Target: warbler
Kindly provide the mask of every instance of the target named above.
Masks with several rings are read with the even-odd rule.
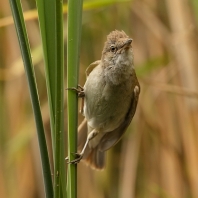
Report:
[[[77,163],[82,159],[86,161],[92,168],[99,169],[103,169],[105,166],[105,151],[109,149],[113,146],[120,140],[130,123],[135,113],[138,101],[140,90],[140,86],[135,72],[133,51],[132,46],[132,39],[128,37],[124,31],[114,30],[107,36],[107,40],[103,48],[101,60],[96,61],[87,68],[86,73],[87,78],[84,87],[78,90],[79,96],[84,97],[83,101],[84,105],[82,111],[85,117],[85,119],[79,127],[78,130],[78,153],[75,160],[68,162],[71,163]]]

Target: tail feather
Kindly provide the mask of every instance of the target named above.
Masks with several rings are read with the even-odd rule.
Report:
[[[91,168],[100,170],[105,168],[105,152],[100,151],[98,147],[98,146],[94,148],[90,148],[89,145],[88,145],[86,149],[82,160],[86,162],[85,163],[91,167]],[[80,152],[82,149],[86,141],[87,135],[87,123],[85,118],[82,123],[79,125],[78,130],[78,151]]]
[[[88,165],[92,167],[91,168],[100,170],[104,169],[105,165],[105,152],[101,152],[98,148],[97,146],[96,148],[90,149],[90,151],[88,155],[83,158]]]

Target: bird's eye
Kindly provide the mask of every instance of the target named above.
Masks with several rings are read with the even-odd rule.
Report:
[[[113,45],[111,46],[110,47],[110,51],[115,53],[117,50],[117,48]]]

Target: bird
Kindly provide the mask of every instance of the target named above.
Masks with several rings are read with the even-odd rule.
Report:
[[[136,109],[140,92],[140,85],[137,78],[134,66],[134,58],[132,44],[132,39],[123,31],[113,30],[107,37],[102,53],[101,60],[96,61],[89,65],[89,66],[86,70],[86,81],[83,87],[74,88],[78,93],[79,97],[83,98],[82,102],[83,104],[81,111],[85,118],[78,128],[78,153],[76,153],[76,159],[69,162],[75,164],[83,160],[94,169],[101,170],[105,168],[106,155],[106,151],[115,145],[122,137],[129,125],[136,111]]]

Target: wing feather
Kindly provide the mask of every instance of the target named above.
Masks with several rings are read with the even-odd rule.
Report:
[[[112,131],[105,134],[101,140],[100,145],[99,143],[99,148],[101,151],[105,151],[109,149],[113,146],[120,140],[130,123],[135,113],[138,101],[140,90],[140,89],[139,85],[136,85],[134,89],[132,98],[130,107],[128,112],[124,121],[119,127]]]
[[[86,77],[88,77],[91,72],[92,72],[95,67],[96,67],[100,64],[101,60],[98,60],[90,64],[86,70],[85,74],[86,72]]]

